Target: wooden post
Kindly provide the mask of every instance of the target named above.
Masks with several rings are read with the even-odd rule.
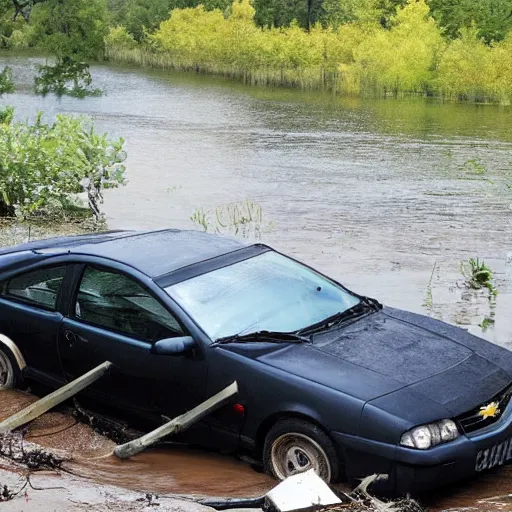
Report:
[[[33,420],[79,392],[100,378],[113,364],[107,361],[98,366],[87,373],[34,403],[0,423],[0,435],[9,432]]]
[[[204,417],[214,410],[217,409],[233,396],[238,393],[238,386],[236,381],[234,383],[198,406],[191,410],[163,425],[151,432],[139,438],[125,444],[117,446],[114,452],[116,456],[122,459],[128,458],[142,451],[159,440],[168,435],[180,432],[186,429],[191,425]]]

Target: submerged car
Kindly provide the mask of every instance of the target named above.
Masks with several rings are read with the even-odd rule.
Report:
[[[187,433],[187,442],[250,455],[262,462],[266,471],[279,479],[312,468],[328,482],[380,473],[389,475],[388,486],[394,493],[417,492],[449,483],[512,461],[512,353],[446,323],[381,305],[374,299],[360,296],[324,275],[262,244],[247,245],[231,239],[195,231],[166,230],[151,232],[112,232],[39,241],[0,250],[0,384],[9,388],[23,379],[57,387],[108,360],[115,366],[85,392],[97,403],[119,411],[146,427],[156,426],[196,406],[236,380],[240,391],[232,402],[203,420]]]

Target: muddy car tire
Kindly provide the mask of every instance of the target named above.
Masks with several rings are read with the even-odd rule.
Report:
[[[279,421],[273,426],[266,436],[263,453],[264,468],[267,473],[279,480],[283,480],[292,475],[312,469],[325,481],[329,483],[334,483],[338,481],[340,476],[340,461],[333,443],[327,434],[319,426],[301,419],[292,418]]]
[[[13,360],[12,356],[9,350],[4,347],[0,347],[0,391],[8,389],[13,389],[18,384],[19,380],[19,372],[17,367]]]

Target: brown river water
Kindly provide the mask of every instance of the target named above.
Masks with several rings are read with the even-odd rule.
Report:
[[[250,234],[317,267],[360,293],[376,297],[386,304],[423,313],[461,326],[493,342],[512,349],[512,191],[506,188],[507,172],[512,183],[512,109],[485,105],[442,104],[421,99],[395,100],[345,99],[297,91],[250,88],[224,79],[110,66],[93,66],[94,83],[105,91],[105,96],[83,100],[35,96],[32,91],[33,72],[40,59],[0,55],[0,66],[10,64],[19,87],[17,94],[1,97],[0,103],[16,106],[18,118],[32,117],[38,108],[51,116],[63,112],[90,116],[99,130],[126,138],[128,186],[107,193],[104,207],[111,228],[197,227],[189,217],[201,207],[214,219],[216,207],[249,199],[261,207],[263,218]],[[37,442],[66,446],[78,453],[69,470],[91,479],[144,491],[238,496],[260,494],[273,483],[234,458],[176,447],[146,453],[122,463],[107,455],[113,446],[81,425],[69,426],[70,418],[55,412],[33,429],[70,428],[37,438]],[[512,471],[506,468],[428,498],[433,510],[473,507],[477,510],[512,510],[512,501],[482,502],[478,500],[512,494]],[[491,301],[486,293],[466,290],[459,263],[473,257],[483,259],[494,270],[498,296]]]

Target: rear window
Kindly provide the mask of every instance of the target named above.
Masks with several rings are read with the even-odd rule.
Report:
[[[25,273],[15,277],[6,282],[3,287],[2,293],[7,296],[15,298],[27,303],[43,307],[48,309],[55,310],[57,298],[65,274],[66,266],[47,268]]]

